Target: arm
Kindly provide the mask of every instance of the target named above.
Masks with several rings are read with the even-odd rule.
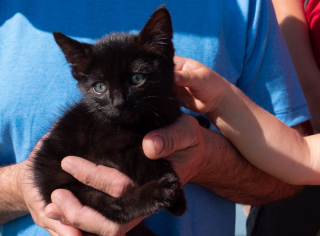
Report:
[[[5,166],[0,168],[0,180],[1,178],[0,187],[0,224],[7,223],[9,221],[25,215],[29,214],[28,209],[23,199],[22,195],[21,186],[19,182],[19,175],[21,172],[22,164],[15,164],[17,165]]]
[[[320,132],[320,111],[319,107],[320,95],[320,71],[313,54],[308,27],[303,10],[304,6],[301,0],[273,0],[273,4],[276,12],[276,16],[291,56],[295,68],[298,76],[308,104],[312,117],[311,122],[316,134]]]
[[[318,184],[320,175],[320,164],[317,159],[320,155],[320,149],[316,147],[319,140],[319,135],[304,138],[295,131],[255,104],[249,99],[238,89],[223,78],[208,68],[192,60],[180,58],[184,63],[181,71],[177,73],[180,98],[186,106],[195,111],[205,113],[207,116],[250,162],[269,173],[285,181],[295,184]],[[216,88],[214,93],[206,88]]]
[[[150,132],[144,139],[143,146],[145,153],[149,158],[154,159],[166,157],[172,164],[179,176],[183,184],[187,182],[192,182],[200,185],[232,201],[245,204],[258,205],[290,197],[296,194],[302,190],[302,186],[293,186],[285,183],[256,168],[245,159],[242,156],[226,138],[214,132],[199,126],[196,120],[192,117],[184,114],[179,121],[171,126],[163,129]]]
[[[294,130],[287,126],[270,114],[254,104],[239,90],[233,86],[231,86],[218,108],[211,112],[207,113],[208,118],[214,122],[221,131],[238,149],[248,160],[256,166],[285,181],[294,184],[307,184],[306,174],[311,163],[309,147],[305,139]]]

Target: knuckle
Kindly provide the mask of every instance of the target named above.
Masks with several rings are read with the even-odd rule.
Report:
[[[97,189],[106,193],[109,191],[112,185],[111,174],[109,173],[113,171],[111,170],[107,171],[105,170],[105,166],[99,165],[98,164],[96,171],[95,170],[96,176],[99,176],[99,178],[97,177],[95,178],[98,178],[98,181],[94,181],[93,179],[91,179],[92,187],[96,188]],[[94,182],[94,184],[93,185],[93,180]]]
[[[80,213],[83,207],[83,205],[78,211],[74,212],[67,217],[67,219],[64,219],[63,217],[62,221],[67,224],[69,224],[75,227],[80,228],[81,228],[82,224],[81,220]]]
[[[168,152],[170,153],[175,151],[175,148],[176,146],[179,142],[181,138],[180,136],[180,132],[176,132],[178,131],[172,128],[167,130],[165,139],[164,140],[164,149]]]
[[[102,179],[100,180],[100,184],[99,188],[98,186],[93,186],[97,189],[105,193],[110,194],[110,190],[112,189],[112,183],[106,179]]]
[[[111,169],[111,168],[106,171],[105,166],[98,166],[99,172],[98,170],[96,176],[101,176],[97,182],[96,180],[95,186],[91,186],[110,195],[114,197],[119,197],[124,194],[127,190],[133,187],[134,185],[130,178],[122,173],[115,169]]]
[[[111,186],[113,194],[116,197],[120,197],[125,191],[125,182],[123,182],[123,179],[120,179],[118,178],[113,181]]]
[[[90,186],[94,186],[93,185],[95,179],[94,175],[92,175],[89,173],[83,173],[79,176],[80,175],[76,176],[74,176],[86,185]]]
[[[188,82],[191,78],[191,73],[189,71],[183,70],[184,76],[184,77]]]
[[[107,173],[107,175],[105,175],[104,166],[98,166],[98,170],[97,172],[99,176],[104,176],[100,178],[99,179],[94,187],[99,190],[111,195],[115,197],[117,197],[121,195],[121,180],[115,170],[110,169]]]
[[[124,194],[127,190],[129,190],[132,186],[130,178],[127,177],[123,175],[121,175],[113,181],[111,186],[112,190],[112,195],[115,197],[119,197]]]

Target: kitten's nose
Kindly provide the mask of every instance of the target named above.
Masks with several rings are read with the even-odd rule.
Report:
[[[114,91],[112,101],[113,106],[123,106],[126,100],[126,98],[125,94],[119,91]]]

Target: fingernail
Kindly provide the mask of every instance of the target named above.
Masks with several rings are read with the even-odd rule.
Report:
[[[53,199],[52,197],[52,202],[61,209],[62,209],[62,203],[60,199],[56,197],[54,197]]]
[[[62,162],[61,166],[63,167],[61,168],[70,174],[74,176],[76,173],[76,172],[73,166],[68,162]]]
[[[61,221],[62,220],[61,216],[55,213],[50,213],[47,217],[51,219]]]
[[[152,139],[154,146],[155,154],[157,155],[161,153],[163,149],[163,141],[161,137],[157,135],[155,136],[153,136]]]

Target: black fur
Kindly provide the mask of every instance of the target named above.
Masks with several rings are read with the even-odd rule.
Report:
[[[54,37],[71,65],[73,77],[78,81],[78,86],[83,95],[83,100],[67,111],[54,126],[35,157],[33,169],[35,182],[45,202],[51,203],[50,195],[56,189],[62,188],[70,190],[82,203],[96,210],[111,220],[122,223],[143,215],[154,213],[162,209],[166,209],[175,216],[183,214],[186,209],[186,203],[183,191],[178,178],[168,161],[162,159],[154,161],[147,158],[144,154],[141,146],[143,138],[151,130],[173,124],[181,114],[180,107],[174,93],[174,65],[173,61],[174,51],[172,40],[172,28],[170,15],[165,7],[160,7],[153,14],[142,30],[138,35],[130,35],[122,33],[116,33],[106,36],[93,45],[78,42],[58,32],[54,32]],[[79,156],[97,164],[115,168],[124,173],[137,183],[138,187],[130,191],[119,198],[114,198],[108,195],[83,184],[61,169],[61,160],[65,157],[70,155]],[[98,93],[93,89],[97,83],[104,83],[108,89],[102,93]],[[132,81],[132,76],[142,73],[144,81],[137,84]],[[130,235],[155,235],[151,233],[137,233],[135,229]]]

